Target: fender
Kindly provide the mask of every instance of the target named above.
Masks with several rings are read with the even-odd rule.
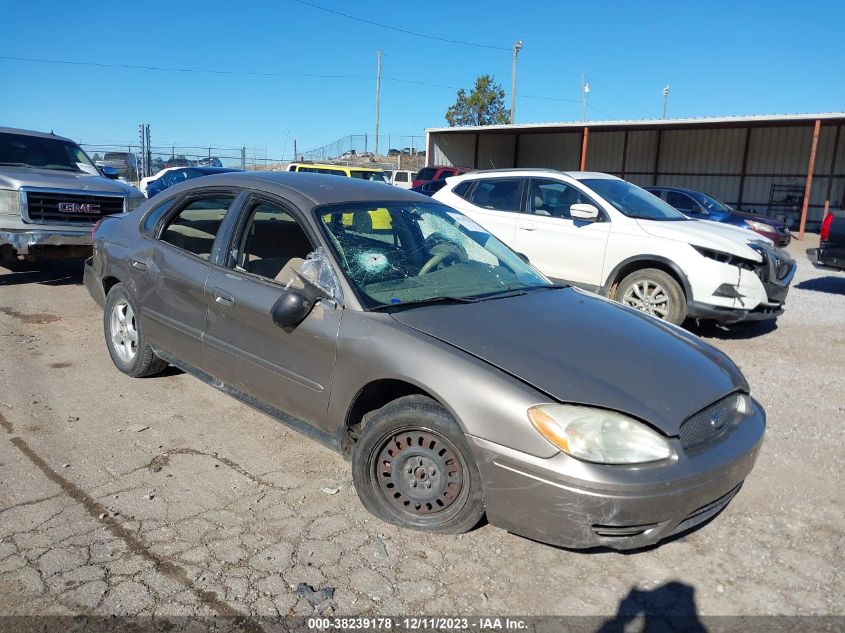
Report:
[[[616,280],[621,270],[630,264],[636,262],[650,263],[649,262],[662,264],[670,269],[680,281],[686,298],[688,306],[693,298],[692,289],[687,277],[678,265],[671,260],[661,256],[643,254],[630,257],[622,261],[616,265],[607,278],[606,282],[600,289],[599,294],[607,297],[611,287]]]

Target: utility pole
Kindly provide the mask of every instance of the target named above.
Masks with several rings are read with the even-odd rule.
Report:
[[[516,40],[513,49],[512,74],[511,104],[510,117],[510,123],[515,125],[516,97],[517,65],[517,58],[519,52],[523,46],[522,40]]]
[[[298,140],[294,139],[293,158],[293,162],[295,162],[298,160],[297,147],[297,141]]]
[[[585,75],[582,73],[581,79],[582,89],[582,115],[581,119],[584,123],[587,119],[587,95],[590,91],[589,84],[587,83]]]
[[[139,180],[147,175],[144,172],[144,165],[146,153],[145,142],[146,142],[145,125],[146,124],[142,123],[139,126],[140,152],[139,151],[140,160],[136,166],[138,168],[136,174]]]
[[[377,71],[376,94],[375,121],[375,139],[374,154],[377,158],[379,149],[378,145],[379,141],[379,119],[380,97],[380,88],[382,65],[382,53],[380,49],[377,54]]]
[[[663,119],[667,119],[668,105],[668,99],[670,88],[668,82],[662,90],[663,100]]]

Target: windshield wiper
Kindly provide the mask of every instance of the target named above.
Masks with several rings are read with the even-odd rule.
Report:
[[[421,299],[396,303],[385,304],[372,308],[371,311],[375,311],[384,310],[390,308],[399,308],[405,306],[417,306],[438,303],[474,303],[480,300],[476,298],[455,296],[435,296],[425,299]]]
[[[18,162],[0,162],[0,165],[5,166],[11,166],[28,167],[31,165],[27,165],[29,164]]]

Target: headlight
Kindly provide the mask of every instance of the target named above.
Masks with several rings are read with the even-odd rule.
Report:
[[[16,215],[20,216],[20,192],[17,190],[0,189],[0,214]]]
[[[658,461],[671,457],[674,453],[666,439],[656,432],[638,421],[616,412],[581,406],[552,404],[542,404],[531,407],[528,411],[528,416],[534,428],[550,442],[564,453],[583,460],[606,464],[636,464]]]
[[[130,212],[137,208],[142,203],[147,199],[142,196],[136,197],[127,197],[125,204],[125,212]]]
[[[749,229],[760,232],[771,233],[775,233],[775,227],[764,223],[752,220],[746,220],[745,223]]]

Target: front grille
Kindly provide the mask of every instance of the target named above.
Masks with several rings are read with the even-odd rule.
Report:
[[[739,398],[744,397],[738,393],[726,397],[687,419],[680,427],[680,439],[682,447],[686,450],[701,446],[714,441],[728,431],[733,425],[738,415]]]
[[[26,207],[29,221],[35,223],[58,223],[79,224],[94,223],[102,217],[124,212],[124,198],[119,196],[38,191],[26,191]]]
[[[796,266],[795,262],[789,256],[785,251],[760,244],[754,247],[763,258],[763,262],[755,268],[755,272],[762,282],[766,284],[781,282],[788,279]]]

